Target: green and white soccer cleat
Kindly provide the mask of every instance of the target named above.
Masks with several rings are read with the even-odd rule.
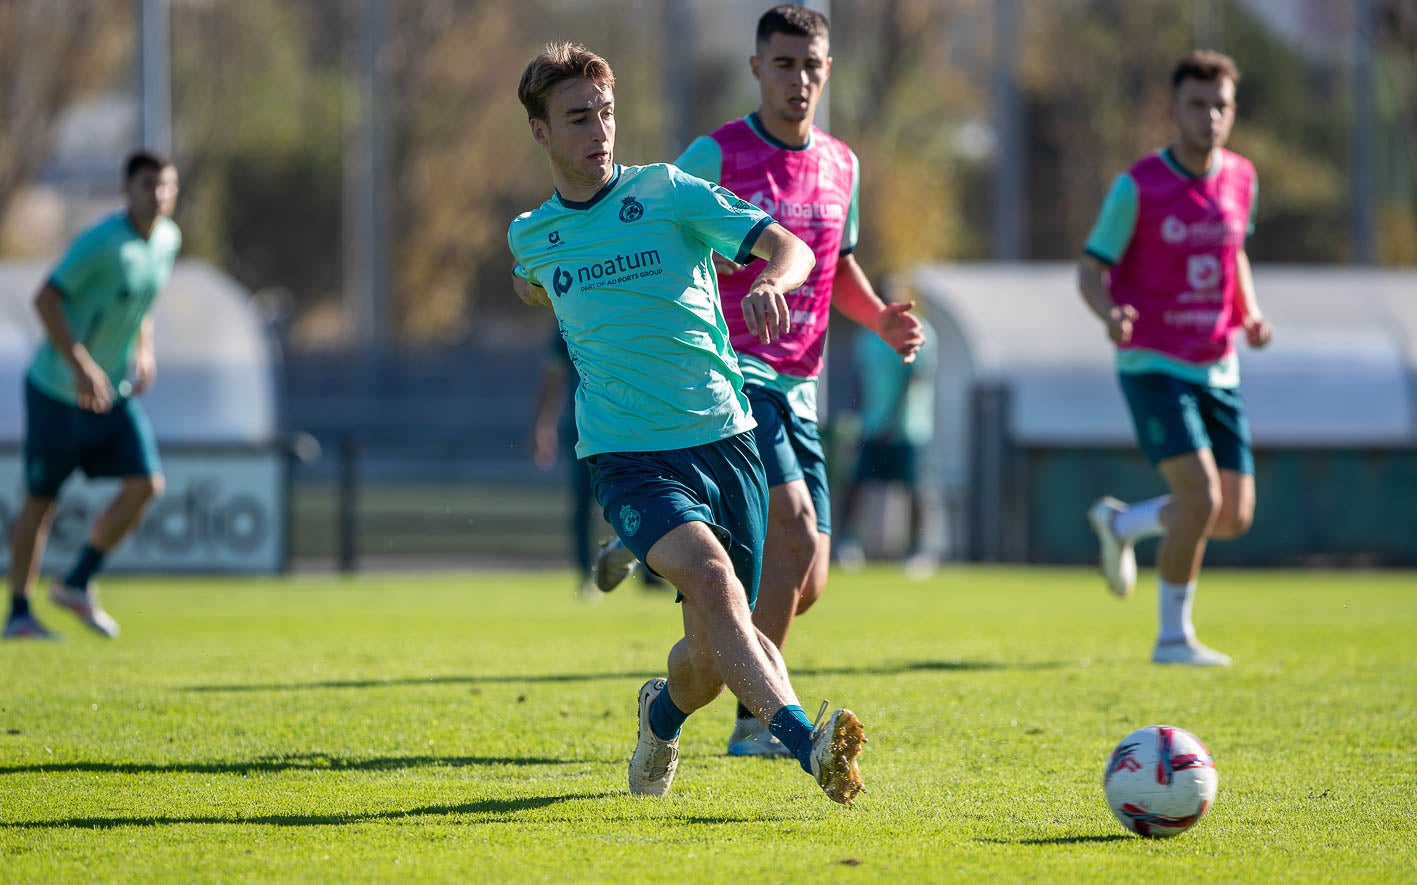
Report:
[[[114,638],[119,635],[120,629],[116,621],[104,610],[99,602],[96,588],[91,586],[86,590],[69,587],[56,578],[49,586],[48,595],[51,602],[72,612],[87,626],[94,631],[108,638]]]
[[[1160,664],[1180,664],[1192,666],[1206,666],[1223,667],[1230,666],[1232,660],[1229,656],[1208,647],[1193,639],[1181,639],[1177,640],[1156,641],[1152,654],[1152,662]]]
[[[624,546],[618,536],[602,544],[592,568],[592,580],[596,587],[603,592],[611,592],[639,567],[639,562],[634,553]]]
[[[651,704],[661,691],[667,691],[667,681],[662,678],[654,678],[646,682],[639,691],[639,723],[637,744],[630,760],[628,777],[630,793],[637,795],[664,796],[669,790],[677,769],[678,753],[678,737],[668,740],[661,740],[655,736],[649,722],[649,710]]]
[[[1110,591],[1120,598],[1130,597],[1135,589],[1137,569],[1133,546],[1119,537],[1114,528],[1117,516],[1126,509],[1126,505],[1113,497],[1103,497],[1093,503],[1087,513],[1088,520],[1098,539],[1100,551],[1099,558],[1100,568]]]

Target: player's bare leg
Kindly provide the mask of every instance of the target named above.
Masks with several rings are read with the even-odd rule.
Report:
[[[1191,609],[1207,541],[1222,511],[1222,482],[1212,453],[1208,448],[1163,460],[1158,467],[1171,492],[1165,515],[1166,531],[1161,540],[1157,560],[1159,576],[1159,630],[1152,660],[1158,663],[1180,663],[1205,666],[1226,666],[1231,661],[1228,657],[1197,642],[1191,618]]]
[[[859,721],[849,710],[837,710],[823,727],[813,730],[793,691],[785,664],[772,641],[754,627],[745,592],[721,543],[706,523],[694,522],[679,526],[660,539],[649,552],[647,562],[682,593],[685,636],[670,652],[668,683],[659,690],[648,683],[641,693],[641,738],[631,765],[632,790],[637,780],[637,760],[648,760],[646,775],[657,774],[671,744],[677,757],[677,727],[689,714],[713,701],[726,685],[786,745],[834,801],[848,804],[864,789],[855,761],[864,739]],[[657,720],[666,724],[658,730],[645,728]]]
[[[36,638],[41,639],[53,639],[59,637],[42,625],[29,609],[31,591],[38,576],[41,562],[57,506],[55,498],[38,498],[27,496],[14,520],[10,541],[10,561],[9,584],[11,595],[11,610],[4,631],[4,637],[8,639]]]
[[[165,483],[161,475],[124,477],[119,492],[92,525],[88,540],[88,549],[81,554],[79,563],[66,579],[51,582],[49,596],[52,602],[71,611],[89,628],[106,637],[115,638],[121,630],[115,619],[105,611],[99,600],[96,587],[87,582],[87,576],[93,572],[83,563],[96,564],[136,527],[149,503],[164,491]],[[77,579],[73,575],[81,569],[85,579]]]
[[[804,480],[794,480],[771,487],[769,491],[769,524],[764,544],[763,569],[757,604],[752,614],[753,623],[779,651],[783,648],[794,617],[811,606],[820,595],[822,585],[814,585],[814,567],[818,557],[818,533],[814,506]],[[789,757],[791,752],[771,734],[749,705],[740,701],[726,751],[730,756]]]

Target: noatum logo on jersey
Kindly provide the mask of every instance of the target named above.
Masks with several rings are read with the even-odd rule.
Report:
[[[554,292],[559,297],[566,296],[576,284],[583,291],[622,285],[637,279],[662,274],[661,256],[656,248],[629,254],[621,254],[589,264],[564,268],[558,265],[554,270],[552,279]]]
[[[821,220],[830,221],[841,221],[845,216],[845,208],[839,204],[816,202],[793,202],[776,200],[768,193],[760,191],[753,194],[750,201],[778,221],[795,221],[808,222]]]

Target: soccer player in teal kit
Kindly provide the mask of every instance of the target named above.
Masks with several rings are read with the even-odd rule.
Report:
[[[107,553],[137,525],[147,504],[163,490],[163,480],[151,426],[135,397],[145,391],[155,378],[151,307],[169,277],[181,245],[181,233],[170,217],[178,195],[178,172],[169,159],[143,150],[127,158],[124,182],[127,207],[80,233],[34,300],[46,334],[25,379],[26,426],[24,456],[27,495],[15,522],[11,540],[11,612],[3,634],[8,639],[55,637],[30,611],[29,597],[38,572],[61,485],[76,468],[90,476],[120,478],[120,492],[94,522],[87,541],[73,567],[49,588],[51,601],[74,612],[90,628],[106,637],[118,636],[119,626],[100,604],[90,580],[101,567]]]
[[[767,484],[751,431],[754,426],[719,300],[711,258],[715,250],[744,262],[752,254],[767,261],[743,304],[744,321],[766,342],[790,329],[784,293],[803,283],[815,262],[809,248],[762,212],[723,189],[664,164],[626,168],[614,163],[614,76],[605,60],[575,44],[555,43],[530,62],[517,89],[534,139],[547,153],[556,193],[540,207],[513,220],[508,236],[523,301],[552,307],[582,381],[576,403],[577,455],[589,464],[598,501],[621,539],[648,567],[674,584],[681,596],[684,637],[669,651],[668,678],[649,679],[639,691],[639,737],[628,769],[631,793],[663,796],[670,788],[677,766],[679,729],[689,714],[711,702],[726,686],[786,745],[832,800],[848,804],[864,789],[856,760],[865,736],[854,713],[839,708],[818,728],[804,715],[776,646],[751,624],[759,580],[767,507]]]

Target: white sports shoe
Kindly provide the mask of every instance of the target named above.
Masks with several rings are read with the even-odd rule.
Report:
[[[1216,666],[1221,667],[1230,666],[1232,660],[1229,656],[1208,647],[1193,639],[1157,641],[1152,654],[1152,662],[1160,664],[1183,664],[1193,666]]]
[[[91,586],[87,591],[66,586],[57,578],[49,586],[48,595],[51,602],[58,606],[69,609],[85,624],[97,633],[109,638],[118,637],[120,630],[119,625],[100,605],[95,588]]]
[[[1137,570],[1133,546],[1119,537],[1114,529],[1115,519],[1127,506],[1113,497],[1103,497],[1093,503],[1086,514],[1099,543],[1101,571],[1111,592],[1121,598],[1132,596],[1135,587]]]
[[[638,568],[639,562],[634,553],[624,546],[617,535],[601,545],[592,568],[592,580],[597,588],[603,592],[609,592],[613,590]]]
[[[863,728],[858,718],[852,711],[843,708],[835,710],[825,724],[815,729],[812,737],[811,772],[828,797],[833,801],[850,806],[856,796],[866,790],[856,761],[866,740]]]
[[[677,768],[677,753],[678,737],[666,741],[655,737],[649,721],[649,708],[654,699],[663,691],[667,690],[667,681],[663,678],[652,678],[639,689],[639,722],[637,744],[629,764],[629,789],[632,794],[641,795],[663,796],[669,791]]]
[[[727,755],[735,757],[791,757],[792,753],[779,739],[772,735],[768,728],[755,718],[740,719],[736,721],[728,743]]]

